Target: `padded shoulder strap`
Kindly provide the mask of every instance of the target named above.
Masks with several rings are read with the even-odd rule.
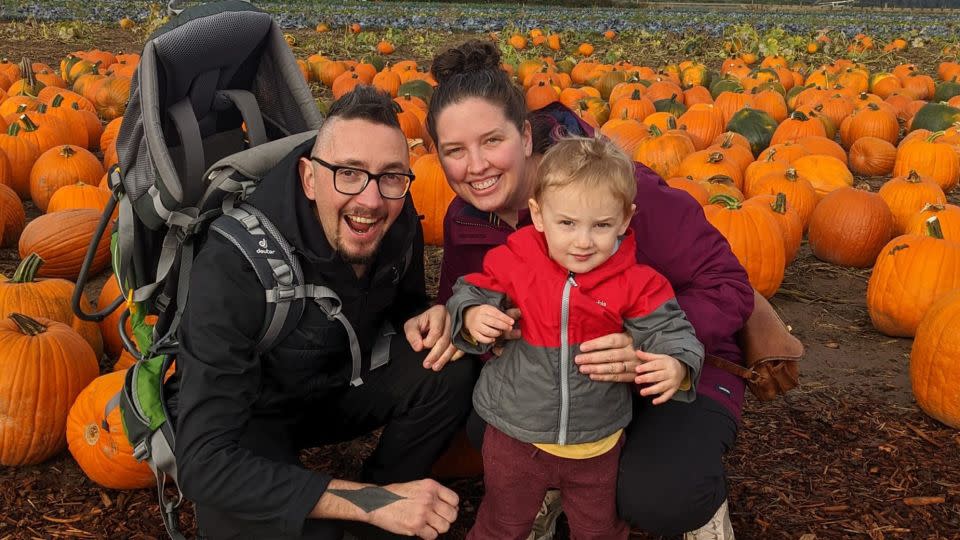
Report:
[[[216,219],[210,228],[233,244],[252,266],[265,290],[266,308],[265,318],[256,347],[259,353],[268,350],[295,328],[303,312],[305,303],[302,296],[297,299],[296,290],[303,282],[302,272],[292,249],[266,217],[252,206],[243,204],[226,210],[224,215]]]

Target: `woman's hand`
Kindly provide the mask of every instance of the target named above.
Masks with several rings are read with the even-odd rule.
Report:
[[[643,362],[635,368],[637,375],[634,383],[647,385],[639,391],[642,396],[647,396],[659,394],[652,402],[655,406],[664,403],[671,399],[683,383],[687,375],[687,367],[674,357],[667,355],[636,351],[636,356]]]
[[[574,361],[580,368],[581,373],[589,375],[591,380],[607,382],[634,382],[637,375],[637,368],[641,363],[633,346],[633,341],[628,333],[618,333],[599,337],[582,343],[580,347],[581,353],[575,356]]]

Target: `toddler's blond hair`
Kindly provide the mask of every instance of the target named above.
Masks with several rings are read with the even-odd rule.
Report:
[[[636,195],[636,182],[634,174],[634,162],[616,144],[604,136],[590,137],[581,137],[569,136],[560,139],[546,151],[539,166],[533,197],[539,203],[547,190],[560,188],[570,185],[578,185],[590,189],[606,188],[622,203],[625,213],[629,214]]]

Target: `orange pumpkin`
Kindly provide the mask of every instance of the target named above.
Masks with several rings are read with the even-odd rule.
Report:
[[[820,198],[839,188],[852,186],[854,178],[843,162],[831,156],[819,155],[810,155],[798,159],[792,162],[792,167],[796,169],[798,174],[810,181]]]
[[[813,212],[818,202],[818,197],[815,190],[808,180],[800,176],[796,169],[789,168],[782,172],[775,171],[767,174],[756,181],[751,192],[748,196],[752,198],[756,196],[784,194],[792,209],[796,211],[803,231],[807,230]]]
[[[107,409],[107,404],[122,388],[126,375],[126,371],[116,371],[96,378],[78,395],[67,416],[66,435],[69,451],[87,476],[96,483],[109,489],[141,489],[155,484],[155,477],[146,462],[133,458],[133,450],[126,436],[119,408]]]
[[[743,176],[738,164],[725,158],[723,153],[715,151],[701,150],[687,155],[681,162],[676,176],[689,177],[696,181],[701,182],[711,177],[719,175],[730,177],[738,189],[742,190],[743,182]]]
[[[738,202],[742,202],[745,198],[744,194],[737,187],[734,181],[731,177],[724,175],[716,175],[698,183],[707,191],[708,205],[710,199],[717,195],[723,195],[732,199]]]
[[[927,204],[918,212],[911,216],[905,228],[904,234],[912,234],[923,235],[927,230],[927,221],[934,216],[937,217],[944,239],[960,242],[960,207],[952,204]]]
[[[706,205],[709,197],[707,191],[700,182],[695,181],[689,177],[673,177],[665,180],[668,185],[673,188],[687,193],[702,206]]]
[[[678,118],[678,125],[683,126],[689,134],[697,150],[702,150],[711,145],[712,141],[724,131],[725,125],[722,112],[713,105],[702,104],[691,107]]]
[[[65,324],[43,318],[34,319],[18,313],[12,313],[0,321],[0,365],[4,366],[0,373],[0,415],[4,420],[0,425],[0,465],[11,466],[36,464],[48,459],[64,448],[66,419],[70,405],[85,386],[98,375],[98,363],[93,351],[82,337]]]
[[[870,103],[867,107],[860,110],[845,119],[840,131],[843,146],[849,148],[858,139],[864,137],[876,137],[895,144],[899,138],[899,126],[896,117],[893,113],[883,109],[876,103]]]
[[[96,187],[100,179],[104,173],[104,169],[97,158],[92,153],[85,149],[74,145],[64,145],[59,147],[51,148],[39,156],[30,173],[30,194],[33,201],[41,211],[46,211],[51,198],[58,189],[81,182]]]
[[[124,348],[119,332],[119,321],[125,306],[121,305],[98,323],[103,338],[104,348],[109,358],[117,358],[122,352]],[[96,308],[98,312],[106,310],[121,294],[117,279],[111,274],[104,284],[97,301]],[[126,323],[126,335],[133,335],[129,318]]]
[[[910,377],[913,393],[919,407],[930,416],[951,427],[960,429],[960,392],[957,392],[956,382],[960,379],[960,332],[956,332],[956,324],[960,317],[960,289],[948,293],[931,305],[918,326],[910,355]]]
[[[26,199],[30,197],[30,170],[40,153],[35,143],[23,135],[22,125],[18,122],[10,124],[7,133],[0,134],[0,151],[6,155],[10,166],[10,185],[20,198]]]
[[[797,211],[788,205],[787,198],[784,193],[778,193],[774,195],[760,195],[747,200],[742,205],[747,206],[758,206],[771,214],[780,226],[785,248],[785,264],[789,264],[794,260],[801,245],[803,234],[803,224]]]
[[[811,155],[828,155],[836,158],[845,164],[848,164],[848,158],[847,154],[841,146],[831,139],[825,137],[815,136],[806,136],[797,140],[796,143],[808,150]]]
[[[456,195],[448,185],[437,154],[429,154],[418,158],[412,169],[417,179],[411,184],[411,196],[419,214],[423,216],[422,223],[424,234],[424,240],[427,245],[441,246],[443,242],[443,221],[447,208]]]
[[[865,176],[883,176],[889,174],[893,169],[897,151],[896,147],[886,140],[868,136],[857,139],[849,148],[849,162],[850,168],[854,173]]]
[[[36,275],[43,277],[58,277],[75,280],[78,275],[89,244],[100,220],[100,212],[88,209],[75,209],[42,215],[30,222],[24,229],[17,247],[22,259],[31,253],[37,253],[45,262]],[[96,254],[90,267],[91,276],[107,268],[110,261],[110,231],[109,226],[104,232],[97,244]]]
[[[863,268],[873,266],[879,252],[894,234],[894,218],[888,207],[878,195],[865,190],[846,187],[834,191],[822,199],[812,213],[808,231],[808,241],[814,255],[819,259],[836,265]]]
[[[898,148],[896,159],[893,170],[893,176],[906,176],[912,169],[922,176],[930,177],[942,188],[944,192],[948,192],[956,186],[960,180],[960,156],[952,146],[938,141],[943,132],[937,132],[924,139],[919,138],[903,141]]]
[[[674,133],[663,133],[657,126],[650,126],[649,131],[649,136],[639,143],[633,155],[633,159],[649,167],[663,178],[669,178],[677,175],[681,161],[688,155],[695,151],[694,145],[688,136],[681,135]]]
[[[111,197],[110,191],[82,182],[61,187],[53,195],[50,199],[47,209],[50,213],[63,210],[82,208],[88,208],[103,212]]]
[[[629,156],[633,155],[637,147],[641,141],[649,136],[649,127],[641,122],[632,119],[612,118],[605,123],[600,129],[600,133],[609,138]]]
[[[767,160],[774,161],[782,161],[789,164],[798,159],[807,156],[811,154],[809,150],[804,146],[796,142],[789,142],[769,146],[757,156],[757,161],[763,161]]]
[[[704,209],[707,220],[727,239],[733,252],[741,264],[746,269],[750,283],[759,292],[767,298],[773,296],[783,280],[785,265],[785,248],[780,226],[767,211],[757,206],[744,206],[731,198],[716,195]]]
[[[130,92],[131,78],[122,76],[111,76],[104,79],[97,87],[92,100],[100,117],[107,121],[123,116],[125,111]]]
[[[73,283],[63,279],[36,279],[37,271],[44,262],[37,254],[30,254],[22,260],[10,279],[0,276],[0,317],[15,311],[33,317],[41,317],[58,321],[68,325],[84,338],[99,358],[103,351],[103,343],[100,332],[95,322],[81,320],[75,315],[72,308]],[[81,305],[85,312],[91,312],[91,305],[85,294],[81,294]]]
[[[926,235],[901,235],[890,241],[881,251],[868,282],[867,293],[867,307],[872,323],[877,330],[887,335],[909,337],[914,335],[924,315],[935,301],[951,290],[960,288],[960,243],[943,239],[939,222],[935,217],[928,221]]]
[[[903,234],[911,217],[921,210],[928,204],[946,204],[945,194],[935,182],[928,178],[922,177],[912,170],[907,176],[900,176],[892,178],[880,188],[879,193],[890,209],[894,217],[895,223],[895,234]]]
[[[790,116],[779,125],[772,136],[770,144],[774,145],[782,143],[795,141],[803,137],[811,135],[827,137],[827,133],[823,123],[819,118],[812,117],[799,111],[794,111]]]
[[[0,184],[0,232],[0,247],[9,247],[16,244],[23,229],[26,220],[24,208],[19,197],[13,189],[4,184]]]

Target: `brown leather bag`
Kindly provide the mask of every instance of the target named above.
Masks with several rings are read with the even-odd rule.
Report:
[[[710,354],[706,355],[705,362],[745,379],[749,388],[760,401],[769,401],[799,385],[799,362],[804,353],[804,345],[792,335],[771,304],[761,295],[755,291],[755,306],[753,312],[739,333],[738,337],[746,367]]]

